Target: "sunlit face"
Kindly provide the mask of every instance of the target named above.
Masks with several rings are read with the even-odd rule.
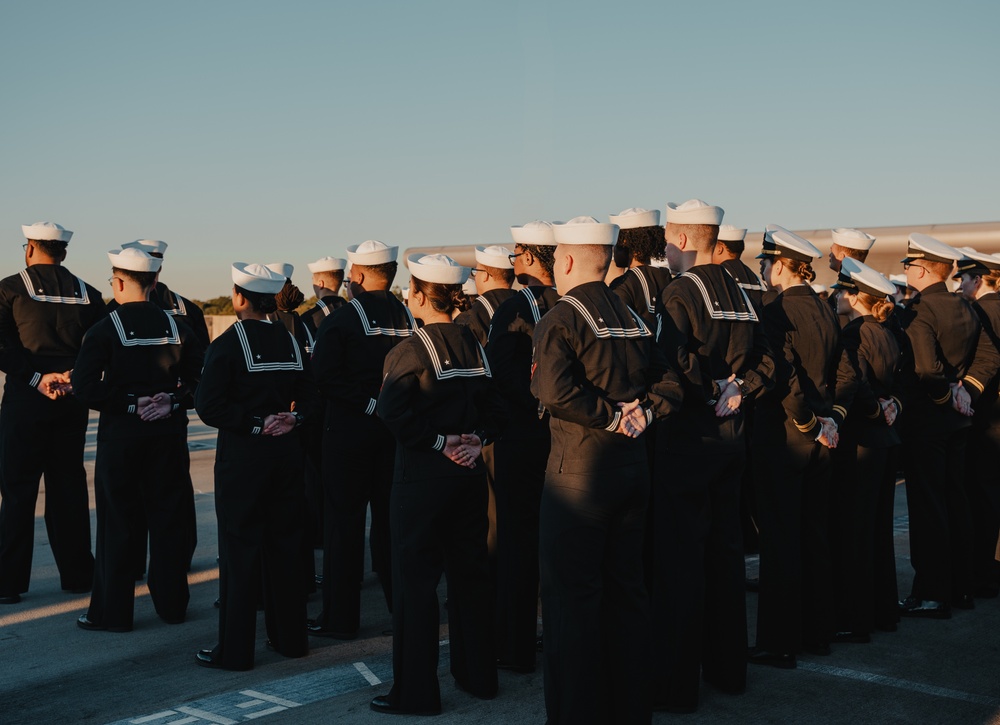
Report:
[[[765,257],[760,260],[760,274],[761,278],[769,288],[774,286],[774,281],[771,276],[774,268],[774,261],[769,257]]]
[[[975,275],[968,273],[963,273],[960,278],[958,289],[959,294],[965,299],[970,302],[976,300],[976,295],[982,283],[982,277],[979,275]]]
[[[852,309],[852,305],[856,299],[856,295],[850,293],[846,290],[839,290],[837,294],[837,305],[836,310],[839,315],[848,315]]]
[[[358,272],[353,265],[350,270],[347,272],[344,283],[346,288],[348,299],[353,299],[363,291],[360,287],[361,282],[360,278],[361,276],[359,270]]]
[[[829,259],[829,268],[834,271],[839,273],[842,265],[842,261],[846,255],[842,247],[837,244],[832,244],[828,259]]]
[[[568,253],[566,245],[561,244],[556,246],[554,253],[554,264],[553,275],[557,290],[560,295],[566,294],[569,290],[568,283],[568,276],[564,270],[564,262]]]

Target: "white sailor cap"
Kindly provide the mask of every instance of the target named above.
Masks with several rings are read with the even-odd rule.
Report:
[[[255,263],[236,262],[232,264],[231,276],[234,283],[241,288],[251,292],[266,294],[276,294],[282,290],[286,280],[285,276],[267,266]]]
[[[838,278],[832,287],[841,290],[846,290],[853,293],[862,292],[878,297],[884,297],[894,294],[896,290],[895,285],[883,275],[871,267],[853,258],[846,257],[842,262]]]
[[[922,259],[929,261],[950,264],[961,259],[962,253],[932,237],[919,233],[909,234],[907,256],[900,262],[907,264],[915,260]]]
[[[810,288],[818,295],[823,293],[827,291],[827,288],[823,285],[818,283],[810,284]]]
[[[444,254],[437,254],[425,255],[415,254],[409,256],[407,260],[409,270],[412,276],[425,282],[445,284],[463,284],[469,279],[470,269],[459,265],[456,261]]]
[[[475,280],[470,276],[464,283],[462,289],[463,293],[468,296],[473,296],[478,294],[478,290],[476,286]]]
[[[768,225],[765,230],[764,239],[762,245],[762,252],[755,258],[759,259],[773,257],[778,257],[791,259],[809,263],[821,257],[822,253],[809,241],[777,225]]]
[[[292,277],[294,270],[294,266],[289,263],[276,262],[272,263],[269,263],[264,266],[276,273],[281,275],[286,278],[290,279]]]
[[[718,237],[718,241],[744,241],[747,230],[746,228],[738,228],[732,225],[727,224],[720,226]]]
[[[162,264],[162,259],[155,257],[141,249],[124,245],[121,249],[112,250],[108,251],[108,258],[114,268],[139,272],[158,272]]]
[[[397,257],[398,247],[388,245],[378,240],[368,240],[358,245],[354,245],[347,248],[348,259],[353,264],[358,264],[364,266],[373,266],[396,261]]]
[[[862,251],[866,251],[870,250],[875,241],[874,237],[854,228],[837,228],[832,230],[832,241],[839,246]]]
[[[692,199],[679,204],[670,202],[666,203],[666,220],[668,224],[701,225],[721,225],[725,210],[717,206],[713,206],[699,199]]]
[[[621,229],[626,229],[657,226],[659,225],[660,214],[659,210],[649,210],[639,207],[634,207],[623,210],[618,214],[609,216],[610,223],[617,225]]]
[[[909,285],[905,274],[895,274],[888,277],[889,281],[898,287],[907,288]]]
[[[579,216],[561,224],[553,224],[553,230],[556,244],[583,245],[602,245],[611,246],[617,242],[619,228],[616,224],[598,222],[595,218],[588,216]]]
[[[987,274],[991,272],[1000,270],[1000,260],[993,255],[983,254],[970,247],[962,247],[957,250],[963,253],[962,259],[957,262],[956,269],[953,279],[957,279],[966,273],[977,275]]]
[[[163,256],[168,245],[164,241],[145,239],[140,239],[122,245],[122,248],[136,248],[144,251],[151,255],[156,255]]]
[[[56,241],[69,242],[74,233],[58,224],[50,222],[37,222],[31,225],[22,225],[22,231],[26,239],[30,240],[45,241]]]
[[[541,246],[555,246],[556,242],[554,236],[553,223],[545,221],[532,221],[520,226],[511,226],[510,231],[515,244]]]
[[[475,257],[477,264],[481,264],[485,266],[500,269],[512,269],[513,265],[510,260],[511,250],[506,247],[499,245],[492,245],[488,246],[475,246]]]
[[[404,300],[408,300],[409,298],[410,289],[407,285],[407,287],[403,287],[401,290],[402,299]]]
[[[329,256],[325,256],[314,262],[306,264],[311,273],[315,273],[344,270],[348,260],[341,258],[334,258]]]

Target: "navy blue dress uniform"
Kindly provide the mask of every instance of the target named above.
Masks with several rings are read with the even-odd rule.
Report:
[[[658,425],[653,484],[655,567],[651,599],[654,638],[653,687],[654,706],[675,711],[693,711],[697,706],[701,677],[723,691],[740,694],[746,687],[747,645],[745,575],[740,517],[740,490],[746,458],[745,421],[741,412],[720,417],[715,407],[723,388],[735,385],[743,397],[751,399],[773,385],[775,363],[749,297],[727,270],[716,264],[698,264],[674,279],[663,295],[664,320],[658,341],[668,359],[675,360],[684,388],[684,403],[677,413]],[[722,210],[715,206],[675,215],[668,205],[668,245],[672,221],[719,210],[715,216],[701,216],[708,224],[721,222]]]
[[[308,647],[306,631],[306,596],[302,581],[302,448],[297,429],[275,436],[264,434],[267,417],[293,410],[297,418],[308,419],[313,415],[317,396],[301,347],[281,324],[262,319],[241,319],[209,346],[195,404],[201,419],[208,425],[219,429],[215,465],[215,483],[220,559],[220,638],[217,647],[197,653],[200,665],[240,670],[253,668],[256,606],[263,585],[265,620],[269,642],[277,652],[290,657],[306,655]],[[233,279],[238,289],[257,295],[274,295],[283,287],[284,278],[257,264],[233,266]]]
[[[372,709],[385,712],[439,713],[440,693],[437,676],[439,611],[436,589],[443,572],[448,576],[448,616],[452,674],[460,688],[480,698],[493,698],[498,688],[491,622],[491,586],[487,552],[487,484],[482,461],[470,469],[443,455],[448,436],[478,432],[485,443],[491,436],[493,426],[502,421],[503,407],[484,353],[469,329],[450,322],[433,323],[419,315],[425,324],[415,334],[394,347],[386,357],[383,382],[376,413],[396,438],[395,467],[391,497],[393,592],[393,688],[386,697],[373,700]],[[469,274],[444,255],[413,256],[408,260],[411,274],[411,310],[420,282],[442,284],[457,288]]]
[[[538,322],[558,301],[559,296],[555,289],[545,286],[531,286],[520,290],[498,308],[492,322],[487,353],[496,383],[502,394],[507,410],[507,421],[494,444],[497,530],[496,627],[497,657],[501,666],[521,671],[532,671],[535,666],[538,610],[538,532],[540,499],[550,445],[548,416],[539,410],[538,400],[531,394],[532,335]]]
[[[386,356],[397,344],[414,334],[417,326],[411,314],[389,290],[364,291],[326,318],[319,329],[312,370],[324,399],[325,415],[322,435],[325,537],[323,563],[323,610],[309,627],[311,634],[349,639],[356,636],[360,627],[361,582],[363,578],[366,513],[371,506],[370,545],[373,571],[378,575],[388,610],[392,611],[392,581],[389,500],[393,477],[395,439],[375,412]],[[371,266],[395,262],[398,249],[374,240],[347,249],[352,264]]]
[[[756,646],[751,651],[750,662],[794,668],[796,655],[801,649],[822,653],[828,651],[834,631],[830,549],[828,536],[830,470],[828,449],[818,441],[823,428],[819,416],[843,421],[843,410],[834,406],[832,386],[839,361],[839,326],[834,311],[805,282],[786,288],[764,305],[763,326],[777,361],[775,388],[755,400],[752,448],[760,542],[760,575]],[[778,226],[768,226],[760,258],[810,263],[822,254],[806,240]]]
[[[497,309],[506,301],[516,294],[515,290],[508,289],[493,289],[477,296],[471,307],[457,316],[455,322],[470,329],[481,346],[486,347],[488,341],[491,323]]]
[[[186,421],[203,362],[205,346],[193,330],[178,318],[169,316],[154,303],[147,301],[121,304],[86,333],[72,377],[74,396],[88,407],[100,411],[95,476],[97,520],[96,566],[90,608],[79,620],[81,628],[120,631],[132,630],[135,576],[132,555],[145,540],[148,526],[151,553],[148,582],[151,597],[158,615],[170,624],[184,621],[189,595],[186,574],[190,559],[189,525],[186,515],[190,494],[186,487]],[[138,249],[127,249],[109,254],[114,268],[154,274],[161,261]],[[139,417],[141,398],[167,394],[172,407],[167,417],[146,421]]]
[[[680,401],[680,386],[657,355],[651,329],[601,281],[589,281],[569,289],[535,327],[531,391],[550,414],[551,445],[540,509],[540,571],[545,639],[544,656],[546,712],[550,723],[649,722],[651,716],[647,685],[649,612],[642,567],[643,540],[649,495],[649,471],[645,441],[616,433],[623,421],[618,404],[641,400],[648,419],[668,414]],[[584,217],[554,227],[557,244],[614,244],[617,227]],[[560,262],[563,246],[556,249],[556,282],[560,281]]]
[[[318,287],[316,275],[325,273],[342,272],[346,267],[348,260],[326,256],[307,265],[309,270],[313,275],[313,288],[317,296],[317,301],[314,306],[301,315],[301,320],[315,340],[322,323],[331,313],[345,304],[347,300],[338,294],[339,286],[335,289],[324,287]]]
[[[882,301],[879,310],[874,308],[849,320],[840,333],[841,357],[838,370],[836,399],[843,402],[847,413],[839,431],[839,443],[832,452],[833,480],[831,507],[831,540],[836,606],[836,641],[867,642],[873,629],[894,630],[899,619],[896,604],[898,600],[893,539],[893,507],[899,438],[898,430],[887,422],[882,401],[892,406],[896,415],[903,409],[894,387],[895,373],[900,361],[900,351],[893,334],[885,325],[889,295],[894,292],[893,284],[873,269],[852,258],[844,258],[835,290],[840,290],[840,311],[846,315],[851,311],[843,296],[863,293]]]
[[[93,577],[88,494],[83,459],[88,409],[70,394],[52,400],[36,389],[44,375],[72,370],[85,332],[107,314],[100,293],[61,265],[34,263],[41,251],[29,241],[26,254],[34,255],[24,270],[0,281],[0,368],[6,375],[0,424],[0,601],[15,603],[29,587],[34,537],[35,508],[41,475],[45,475],[45,522],[62,589],[77,592],[89,591]],[[73,233],[56,224],[45,222],[23,227],[26,239],[66,243]]]
[[[904,360],[899,378],[907,414],[901,419],[910,529],[911,562],[915,573],[910,596],[901,603],[900,615],[947,619],[952,603],[970,608],[974,585],[972,557],[972,517],[964,485],[968,435],[972,420],[952,407],[953,386],[961,382],[975,404],[1000,364],[1000,354],[982,327],[975,312],[964,299],[949,292],[943,279],[923,287],[909,306],[908,315],[902,320],[912,355]],[[949,264],[960,260],[963,254],[927,235],[911,234],[905,263],[909,274],[920,274],[927,261]]]

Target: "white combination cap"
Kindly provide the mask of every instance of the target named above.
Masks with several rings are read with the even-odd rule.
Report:
[[[286,278],[280,273],[273,270],[268,266],[255,263],[236,262],[232,264],[232,280],[238,286],[248,291],[266,294],[276,294],[284,288]]]
[[[397,257],[398,247],[388,245],[378,240],[368,240],[358,245],[348,246],[347,251],[348,259],[353,264],[358,264],[364,266],[373,266],[396,261]]]
[[[463,284],[462,290],[465,295],[469,296],[473,296],[478,294],[478,290],[476,286],[475,280],[470,276],[468,280]]]
[[[840,289],[855,292],[863,292],[878,297],[883,297],[894,294],[896,290],[895,285],[883,275],[871,267],[855,259],[847,257],[842,262],[837,282],[833,285],[833,289]],[[904,278],[903,286],[907,286]]]
[[[732,225],[727,224],[720,226],[718,237],[718,241],[744,241],[747,230],[746,228],[738,228]]]
[[[911,233],[908,239],[908,248],[906,257],[901,262],[906,264],[918,259],[949,264],[958,261],[963,257],[962,253],[938,240],[925,234],[917,233]]]
[[[138,272],[158,272],[162,264],[162,259],[153,256],[141,249],[123,245],[123,249],[109,250],[108,257],[113,267]]]
[[[869,251],[876,240],[876,238],[859,230],[851,228],[838,228],[832,230],[832,241],[840,246],[862,251]]]
[[[340,258],[334,258],[329,256],[325,256],[314,262],[306,264],[311,273],[318,273],[323,272],[344,270],[347,263],[346,259]]]
[[[22,231],[26,239],[30,240],[47,241],[56,241],[69,242],[74,233],[58,224],[50,222],[37,222],[31,225],[22,225]]]
[[[510,261],[509,255],[513,254],[507,247],[496,245],[485,246],[475,246],[475,257],[477,264],[499,269],[512,269],[513,265]]]
[[[666,203],[666,223],[693,225],[721,225],[725,210],[719,207],[710,205],[706,202],[699,199],[691,199],[678,205],[670,202]]]
[[[767,225],[765,232],[761,254],[757,255],[757,259],[778,257],[792,259],[809,263],[821,257],[822,253],[809,241],[777,225]]]
[[[556,242],[554,237],[553,224],[546,221],[532,221],[520,226],[510,226],[511,236],[516,244],[540,246],[555,246]]]
[[[969,247],[962,247],[957,250],[963,253],[963,258],[957,262],[955,273],[952,279],[959,279],[963,273],[970,273],[974,275],[981,275],[1000,270],[1000,259],[992,255],[980,253],[973,248]]]
[[[563,224],[553,224],[553,228],[556,244],[583,245],[614,245],[617,241],[619,228],[616,224],[598,222],[595,218],[588,216],[578,216]]]
[[[294,271],[294,266],[289,263],[276,262],[274,263],[269,263],[265,265],[267,268],[281,275],[286,278],[291,278]]]
[[[463,284],[469,279],[470,269],[462,266],[446,255],[442,254],[421,255],[415,254],[408,257],[408,267],[412,276],[425,282],[445,284]]]
[[[908,287],[908,282],[905,274],[895,274],[888,277],[889,281],[896,286],[904,288],[904,289]]]
[[[145,239],[140,239],[122,245],[122,248],[135,248],[140,249],[152,255],[159,255],[162,257],[166,250],[168,245],[164,241]]]
[[[659,210],[649,210],[637,207],[622,210],[618,215],[609,215],[609,222],[616,225],[621,229],[625,229],[656,226],[659,225],[660,214]]]

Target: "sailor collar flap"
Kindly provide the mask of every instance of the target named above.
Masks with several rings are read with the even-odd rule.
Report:
[[[181,342],[176,324],[170,315],[164,311],[155,307],[156,311],[163,314],[163,324],[155,328],[152,320],[145,320],[140,318],[123,320],[122,315],[123,308],[117,308],[110,313],[109,317],[122,345],[126,347],[168,345],[179,345]],[[125,318],[132,318],[132,314],[126,313]]]
[[[559,299],[559,303],[566,303],[575,308],[581,318],[593,331],[599,339],[616,338],[635,338],[652,336],[651,332],[640,316],[626,305],[629,315],[628,319],[620,319],[614,308],[608,304],[607,298],[600,300],[594,300],[585,292],[564,295]]]
[[[379,335],[401,337],[410,337],[418,327],[411,313],[407,307],[402,308],[405,314],[405,320],[395,321],[389,319],[381,321],[378,314],[374,314],[375,305],[369,304],[367,309],[357,297],[348,302],[354,308],[360,319],[365,336],[375,336]],[[402,325],[394,327],[389,324]]]
[[[695,267],[679,277],[691,280],[700,295],[711,319],[747,322],[759,322],[758,316],[744,289],[726,268],[714,265],[708,269],[718,270],[717,274],[724,275],[722,278],[723,284],[715,283],[707,269]]]
[[[454,378],[493,377],[484,350],[476,340],[475,344],[475,353],[473,359],[468,359],[463,350],[458,349],[448,335],[442,334],[440,330],[429,330],[425,328],[418,328],[415,333],[428,354],[436,379],[440,381]],[[467,331],[456,325],[463,334]]]
[[[86,305],[90,303],[86,284],[82,278],[67,274],[68,279],[59,279],[58,275],[54,278],[47,281],[42,279],[42,274],[30,268],[26,268],[19,273],[30,298],[38,302],[79,305]]]
[[[248,326],[245,321],[237,321],[233,326],[249,372],[296,371],[303,371],[303,360],[299,345],[293,336],[280,323],[276,324],[265,321],[257,321]],[[281,330],[284,334],[279,336],[274,330]]]

